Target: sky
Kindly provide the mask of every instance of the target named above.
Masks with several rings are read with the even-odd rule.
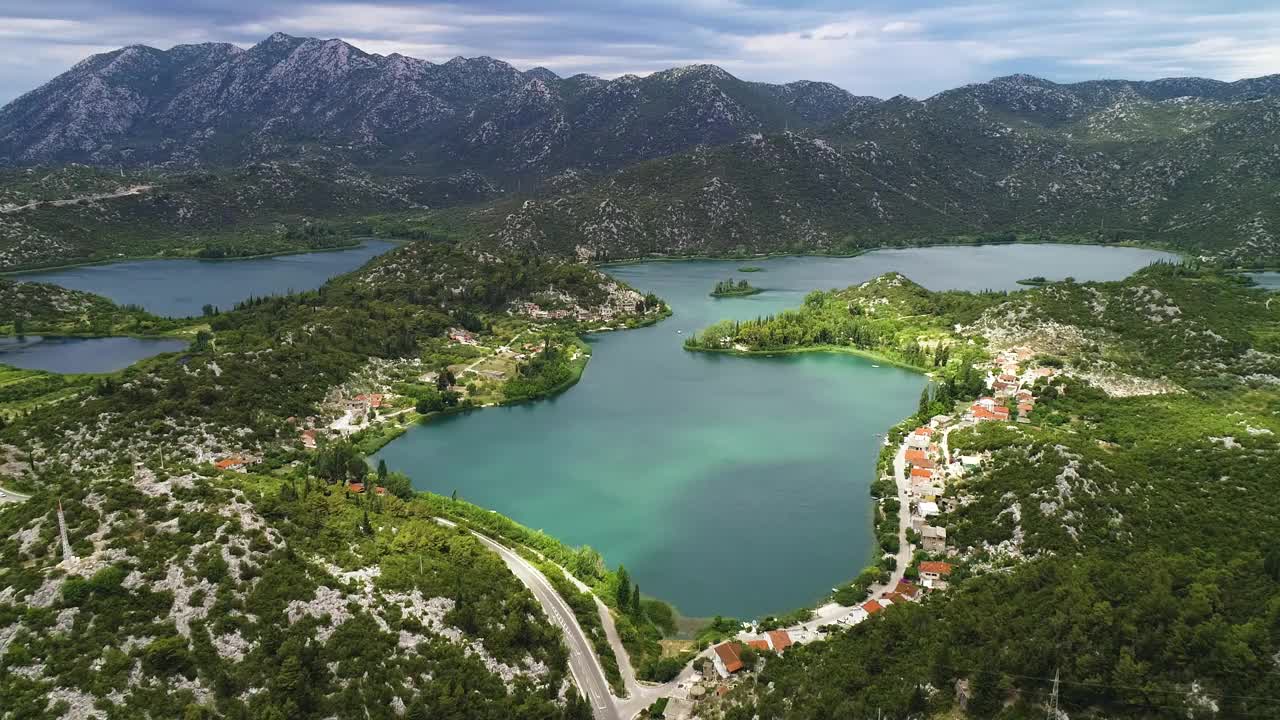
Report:
[[[744,79],[783,83],[801,79],[829,81],[857,94],[924,97],[945,89],[1021,71],[1062,82],[1101,78],[1149,79],[1192,75],[1231,80],[1280,72],[1280,3],[1224,0],[1213,2],[1070,2],[1026,0],[1019,2],[855,2],[828,0],[473,0],[457,3],[339,0],[47,0],[40,2],[0,0],[0,104],[33,89],[88,55],[137,43],[165,49],[176,44],[217,41],[249,47],[274,32],[345,40],[368,52],[404,54],[433,61],[489,54],[523,69],[544,66],[564,76],[582,72],[608,77],[698,63],[713,63]]]

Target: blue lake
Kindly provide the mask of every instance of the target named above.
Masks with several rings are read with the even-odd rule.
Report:
[[[120,337],[81,338],[77,337],[57,337],[28,335],[23,337],[0,337],[0,364],[26,369],[43,370],[58,373],[104,373],[120,370],[142,359],[166,352],[172,352],[184,349],[188,344],[186,340]]]
[[[353,270],[396,246],[394,242],[372,239],[355,248],[238,260],[206,260],[188,259],[127,261],[13,275],[14,280],[44,282],[102,295],[120,304],[136,304],[157,315],[175,317],[198,316],[206,303],[228,311],[238,302],[253,296],[275,295],[317,288],[331,278]]]

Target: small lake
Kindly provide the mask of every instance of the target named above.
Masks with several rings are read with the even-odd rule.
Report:
[[[606,267],[605,271],[643,291],[654,291],[671,305],[674,316],[649,328],[590,336],[594,355],[578,385],[554,399],[519,406],[486,409],[414,427],[379,452],[391,469],[409,473],[418,488],[459,496],[575,545],[588,544],[600,550],[611,565],[624,564],[643,591],[674,603],[684,615],[752,617],[808,605],[867,566],[872,554],[870,486],[883,431],[915,410],[925,377],[853,356],[825,354],[746,358],[683,351],[683,338],[717,320],[754,318],[798,306],[809,290],[848,286],[896,269],[930,289],[1019,289],[1016,279],[1034,277],[1115,280],[1170,254],[1127,248],[1057,245],[1002,245],[886,250],[851,258],[788,257],[763,260],[654,262]],[[743,278],[766,291],[749,297],[716,299],[708,296],[716,281]],[[743,265],[762,266],[763,273],[738,273]]]
[[[1247,276],[1254,280],[1258,287],[1273,292],[1280,291],[1280,272],[1259,272],[1255,273],[1248,273]]]
[[[14,280],[43,282],[102,295],[120,304],[136,304],[157,315],[174,317],[199,316],[205,303],[228,311],[238,302],[253,296],[277,295],[317,288],[330,278],[353,270],[396,246],[394,242],[371,239],[354,248],[237,260],[164,259],[128,261],[12,275]]]
[[[23,337],[0,337],[0,364],[31,370],[43,370],[62,374],[79,373],[105,373],[120,370],[138,361],[161,353],[178,351],[187,347],[188,341],[166,338],[100,337],[94,338],[42,336],[28,335]]]

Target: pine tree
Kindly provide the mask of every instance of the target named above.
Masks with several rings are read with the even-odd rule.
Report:
[[[641,603],[640,592],[638,584],[633,584],[630,600],[630,607],[633,614],[638,615],[641,613],[642,608]]]
[[[629,604],[631,597],[631,586],[629,576],[624,566],[620,565],[617,573],[618,581],[616,600],[618,609],[625,611]]]
[[[384,485],[388,474],[388,471],[385,459],[380,459],[377,468],[378,485]]]

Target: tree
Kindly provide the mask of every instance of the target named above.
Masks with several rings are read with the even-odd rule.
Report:
[[[211,333],[205,330],[201,330],[197,332],[192,349],[198,353],[207,349],[213,337]]]
[[[629,607],[631,612],[636,615],[640,615],[643,609],[641,603],[640,592],[638,584],[633,584],[629,605]]]
[[[26,325],[26,318],[19,316],[14,319],[14,334],[20,338],[24,337]]]
[[[405,500],[410,499],[414,493],[411,480],[408,476],[400,472],[391,472],[380,482],[390,494]]]
[[[629,604],[631,597],[631,587],[629,575],[624,566],[620,565],[617,574],[618,583],[617,587],[616,602],[617,606],[620,611],[625,611]]]
[[[377,467],[377,473],[378,483],[385,486],[388,475],[388,471],[385,459],[379,459]]]

